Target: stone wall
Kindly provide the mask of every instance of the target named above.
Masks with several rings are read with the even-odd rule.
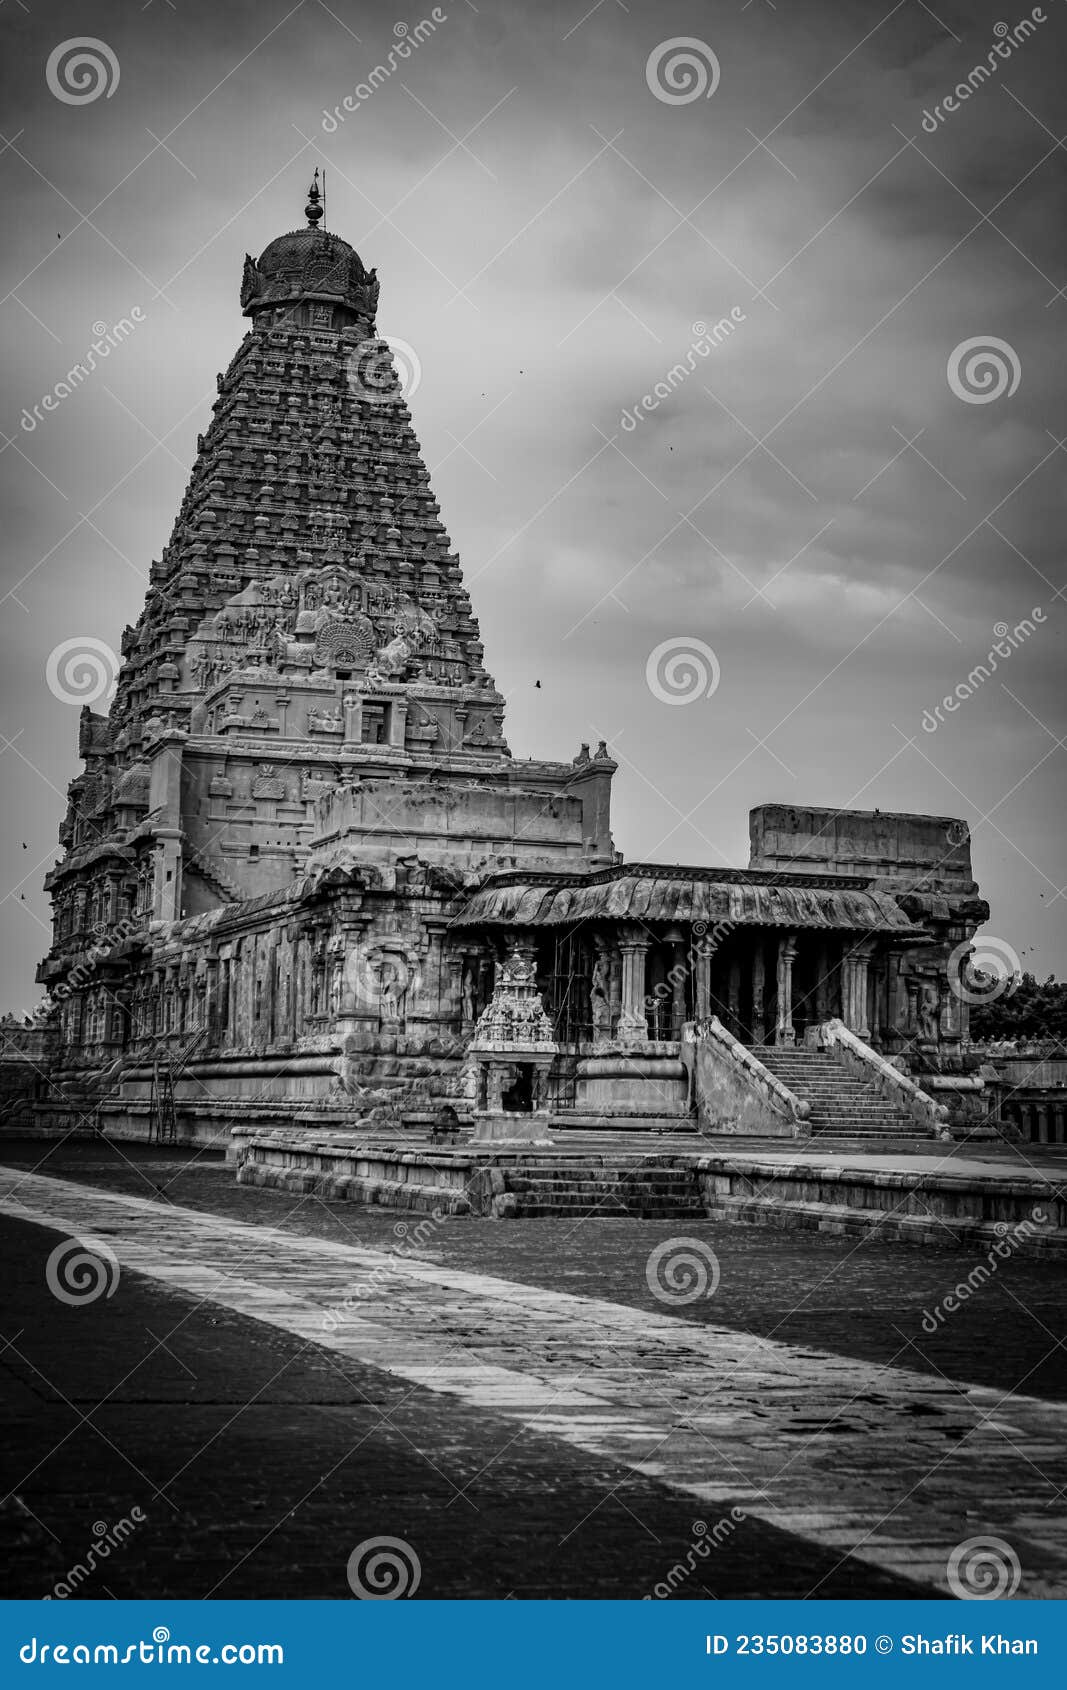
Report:
[[[768,804],[750,811],[750,867],[787,872],[815,871],[826,874],[876,876],[909,888],[920,883],[974,891],[969,831],[965,822],[955,818]]]

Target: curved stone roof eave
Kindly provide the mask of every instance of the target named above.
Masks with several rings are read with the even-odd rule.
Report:
[[[504,925],[512,927],[564,926],[589,921],[657,923],[704,923],[707,928],[723,925],[877,933],[912,943],[928,943],[927,931],[913,924],[889,895],[867,887],[793,884],[785,880],[726,878],[718,880],[704,873],[698,878],[686,874],[666,875],[618,874],[607,880],[547,884],[513,879],[506,885],[487,885],[480,889],[450,924],[457,927]]]

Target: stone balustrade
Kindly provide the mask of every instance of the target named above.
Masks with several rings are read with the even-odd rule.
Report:
[[[841,1052],[852,1068],[875,1080],[882,1095],[903,1105],[924,1127],[932,1129],[939,1138],[950,1139],[952,1135],[948,1128],[949,1111],[946,1106],[935,1101],[906,1074],[877,1052],[839,1019],[834,1018],[812,1030],[811,1040],[814,1044]]]
[[[811,1104],[797,1096],[724,1026],[717,1016],[685,1024],[682,1053],[690,1068],[698,1118],[705,1130],[724,1133],[798,1137],[807,1136]]]

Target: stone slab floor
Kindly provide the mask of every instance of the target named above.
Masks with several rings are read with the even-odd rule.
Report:
[[[502,1224],[410,1216],[239,1187],[216,1157],[61,1142],[4,1147],[0,1169],[0,1271],[4,1278],[1,1550],[5,1593],[43,1597],[136,1507],[146,1517],[77,1587],[81,1597],[349,1597],[348,1556],[372,1537],[402,1538],[422,1565],[418,1597],[945,1596],[950,1554],[971,1539],[996,1537],[1019,1567],[1018,1597],[1067,1595],[1067,1375],[1062,1323],[1067,1266],[1013,1256],[970,1285],[954,1313],[943,1302],[985,1257],[699,1222],[686,1226],[713,1292],[681,1303],[648,1264],[694,1254],[676,1224],[600,1219]],[[49,1256],[73,1235],[113,1252],[108,1294],[74,1305],[49,1289]]]

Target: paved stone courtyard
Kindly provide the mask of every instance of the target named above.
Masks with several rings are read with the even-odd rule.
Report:
[[[971,1254],[696,1222],[684,1232],[715,1265],[714,1295],[664,1301],[645,1277],[650,1252],[677,1249],[677,1224],[618,1220],[501,1225],[464,1218],[440,1222],[237,1186],[220,1160],[123,1146],[9,1146],[0,1178],[6,1313],[3,1529],[13,1594],[44,1595],[94,1543],[94,1525],[111,1526],[137,1506],[146,1517],[77,1593],[86,1596],[350,1596],[345,1566],[354,1547],[372,1537],[403,1538],[422,1565],[421,1597],[945,1595],[948,1558],[961,1542],[995,1536],[1019,1559],[1019,1596],[1062,1595],[1067,1588],[1063,1511],[1067,1377],[1062,1336],[1064,1266],[1011,1256],[945,1316],[942,1301],[976,1266]],[[57,1301],[45,1283],[48,1255],[71,1232],[107,1245],[120,1265],[113,1294],[76,1307]]]

